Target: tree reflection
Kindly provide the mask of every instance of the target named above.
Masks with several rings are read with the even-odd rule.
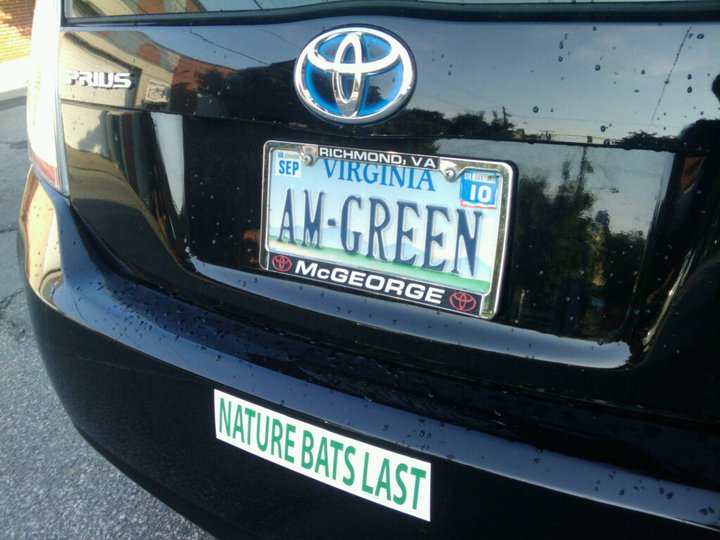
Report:
[[[438,111],[432,111],[416,108],[411,108],[403,111],[389,121],[373,128],[373,132],[377,134],[388,134],[405,133],[423,137],[435,137],[439,135],[455,137],[474,137],[504,139],[526,139],[537,140],[537,138],[526,136],[523,130],[516,127],[510,120],[511,115],[503,108],[501,112],[491,111],[492,120],[487,121],[485,111],[462,113],[450,118]]]
[[[628,148],[635,148],[659,150],[674,149],[678,148],[681,144],[676,136],[659,136],[656,132],[650,133],[642,131],[634,131],[627,136],[620,140],[619,145]]]
[[[611,233],[610,216],[605,210],[590,214],[597,197],[587,188],[588,178],[595,171],[588,157],[588,149],[584,148],[576,174],[572,174],[570,161],[563,162],[561,184],[554,195],[550,193],[547,177],[520,177],[512,274],[515,321],[523,326],[545,330],[559,335],[610,339],[626,317],[645,241],[641,232]]]

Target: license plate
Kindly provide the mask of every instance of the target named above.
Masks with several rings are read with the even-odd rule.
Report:
[[[260,263],[264,269],[301,279],[308,279],[365,293],[488,319],[496,315],[507,240],[507,228],[514,171],[508,163],[274,141],[268,141],[264,149],[262,241]]]

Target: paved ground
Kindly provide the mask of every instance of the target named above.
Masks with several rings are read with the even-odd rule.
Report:
[[[18,210],[28,161],[25,134],[25,108],[22,99],[0,101],[0,538],[212,538],[175,513],[131,482],[91,449],[75,431],[51,388],[36,350],[17,270],[15,242]]]

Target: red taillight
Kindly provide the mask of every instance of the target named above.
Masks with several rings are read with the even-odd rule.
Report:
[[[58,75],[58,55],[60,24],[60,9],[59,0],[38,0],[34,14],[31,51],[31,67],[27,103],[27,124],[30,155],[36,172],[57,190],[67,194],[61,124],[57,87]]]

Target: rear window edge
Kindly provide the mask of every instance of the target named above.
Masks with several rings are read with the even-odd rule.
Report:
[[[712,0],[638,2],[594,2],[541,4],[535,3],[452,4],[440,2],[419,2],[415,0],[359,0],[351,2],[343,1],[296,7],[267,10],[117,15],[77,16],[65,13],[64,22],[65,26],[110,25],[191,25],[195,24],[212,25],[273,22],[279,22],[344,15],[389,15],[450,20],[499,21],[640,22],[704,21],[720,20],[720,2]]]

